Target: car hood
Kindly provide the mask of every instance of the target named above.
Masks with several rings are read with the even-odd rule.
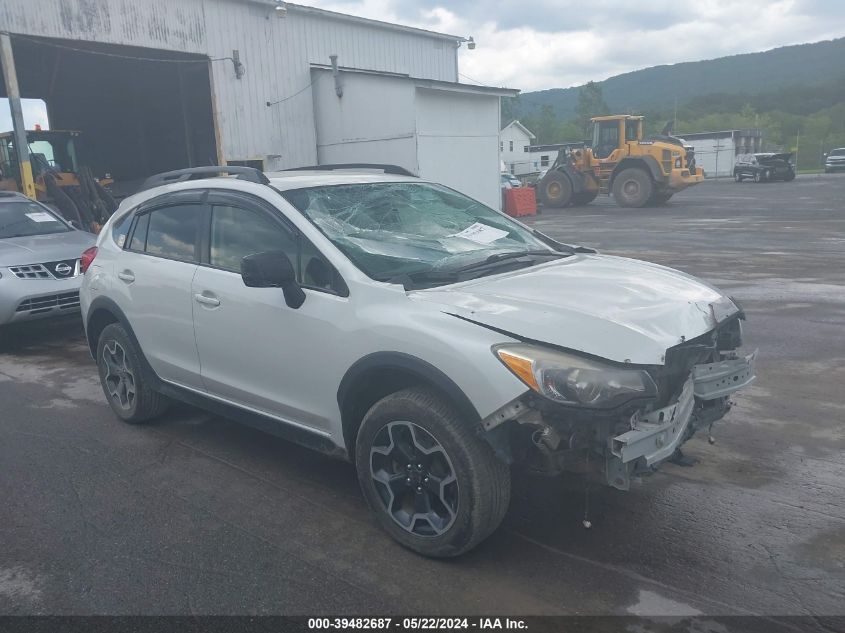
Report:
[[[4,267],[49,262],[67,259],[79,258],[82,252],[87,248],[95,244],[96,236],[82,231],[72,231],[70,232],[10,238],[0,238],[0,266]]]
[[[667,349],[710,331],[720,322],[739,311],[735,304],[717,289],[682,272],[642,261],[603,255],[575,255],[561,260],[509,273],[482,278],[444,287],[409,292],[411,299],[437,304],[441,311],[520,338],[558,346],[615,361],[654,365],[664,364]]]

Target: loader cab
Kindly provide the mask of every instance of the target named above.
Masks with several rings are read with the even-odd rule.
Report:
[[[78,171],[79,165],[76,142],[79,132],[71,131],[35,131],[26,133],[34,175],[37,176],[47,172],[74,173]]]
[[[616,149],[625,149],[626,143],[640,141],[643,135],[643,118],[638,116],[621,115],[621,116],[596,117],[592,119],[593,127],[592,151],[595,158],[601,160],[607,159]]]
[[[80,134],[76,131],[55,131],[33,130],[27,132],[27,141],[33,174],[36,179],[48,172],[59,173],[74,173],[78,171],[79,164],[76,141]],[[18,158],[13,132],[0,133],[0,182],[0,189],[20,191],[20,178]]]

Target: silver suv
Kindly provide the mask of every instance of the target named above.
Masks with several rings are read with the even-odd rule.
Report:
[[[79,313],[80,254],[95,243],[95,235],[77,230],[47,207],[18,193],[0,192],[0,326],[11,323]]]
[[[827,154],[825,156],[825,173],[832,173],[838,171],[845,171],[845,148],[837,148],[832,150]]]
[[[247,168],[225,168],[238,178],[196,178],[224,168],[193,168],[154,177],[144,191],[124,201],[103,230],[82,284],[82,306],[90,349],[98,365],[104,393],[117,416],[133,424],[161,416],[171,398],[193,403],[355,463],[363,493],[382,527],[401,544],[427,556],[455,556],[470,549],[495,530],[508,508],[512,467],[558,473],[590,465],[607,485],[627,490],[632,478],[679,454],[680,445],[729,411],[729,395],[754,380],[753,355],[740,356],[742,310],[720,291],[679,271],[560,243],[449,188],[416,178],[396,167],[333,169],[266,174]]]

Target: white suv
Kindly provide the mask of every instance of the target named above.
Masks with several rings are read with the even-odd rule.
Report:
[[[134,424],[160,416],[172,398],[193,403],[354,462],[364,495],[384,529],[405,546],[428,556],[454,556],[472,548],[496,529],[508,507],[512,466],[555,473],[592,466],[606,484],[625,490],[633,478],[680,454],[680,445],[729,411],[728,395],[754,380],[753,356],[740,356],[742,310],[718,290],[685,274],[653,264],[597,254],[590,249],[562,244],[451,189],[415,178],[398,168],[340,169],[264,173],[246,168],[195,168],[154,177],[149,188],[125,200],[82,260],[86,269],[81,296],[88,339],[109,404],[121,419]],[[225,170],[239,177],[189,179]]]

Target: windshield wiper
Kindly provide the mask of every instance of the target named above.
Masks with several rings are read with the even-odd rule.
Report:
[[[461,266],[453,271],[459,273],[486,267],[490,265],[509,260],[525,257],[546,257],[559,258],[568,256],[564,253],[546,250],[527,250],[507,253],[495,253],[491,255],[484,260]]]
[[[473,278],[473,274],[487,268],[495,268],[499,263],[529,266],[534,262],[529,261],[523,262],[512,261],[524,257],[542,257],[560,258],[569,256],[563,253],[545,250],[527,250],[518,252],[502,253],[496,253],[479,262],[475,262],[458,268],[437,270],[433,269],[390,275],[384,275],[378,279],[382,281],[416,287],[420,285],[450,283]]]

